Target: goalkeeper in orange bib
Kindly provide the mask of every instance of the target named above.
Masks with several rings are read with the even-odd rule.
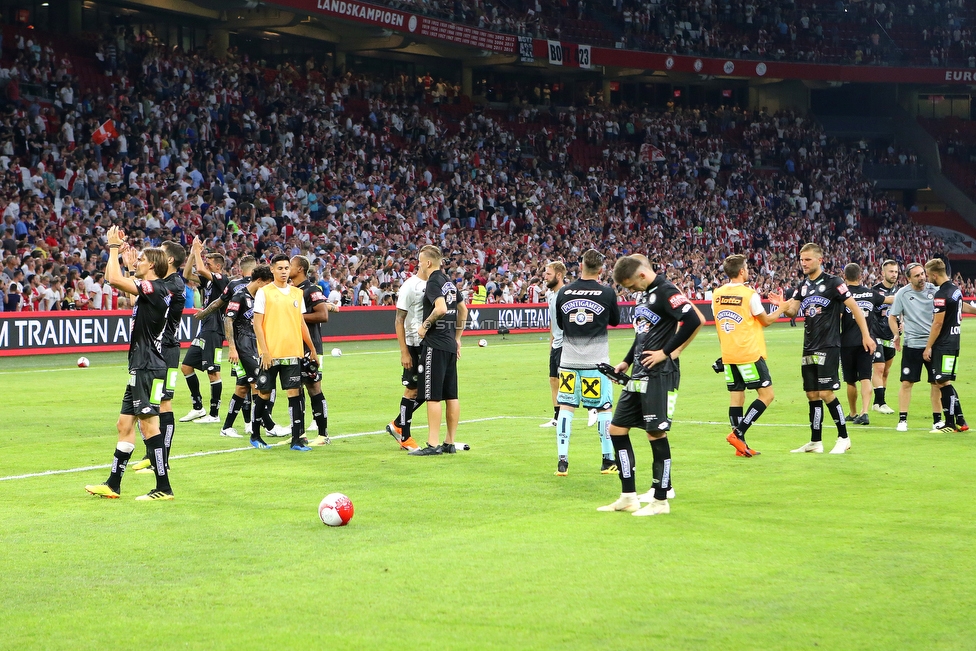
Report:
[[[774,399],[772,381],[765,361],[766,349],[763,329],[777,321],[783,310],[782,304],[772,313],[766,313],[758,293],[746,284],[750,278],[746,256],[737,254],[724,259],[723,268],[730,281],[715,291],[712,300],[713,313],[722,355],[714,368],[721,373],[723,366],[730,398],[729,417],[732,429],[726,440],[735,448],[737,456],[750,457],[760,454],[748,446],[745,439],[746,432],[759,418]],[[745,389],[757,390],[757,399],[744,411]]]

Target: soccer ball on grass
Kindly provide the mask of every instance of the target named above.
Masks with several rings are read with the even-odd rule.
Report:
[[[486,339],[480,339],[478,342],[478,346],[481,347],[485,347],[489,344],[488,343]]]
[[[80,368],[88,368],[90,365],[90,360],[86,357],[80,357],[77,361],[77,366]]]
[[[319,505],[319,516],[323,523],[332,527],[345,526],[352,519],[354,512],[354,508],[350,499],[345,495],[341,493],[332,493],[323,498]]]

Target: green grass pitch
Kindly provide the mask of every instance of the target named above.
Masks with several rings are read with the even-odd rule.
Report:
[[[777,399],[748,437],[760,458],[737,459],[727,442],[727,395],[722,378],[708,368],[719,352],[714,330],[706,327],[682,358],[683,375],[671,439],[676,497],[669,516],[645,518],[595,512],[619,494],[618,478],[599,474],[599,440],[581,411],[574,424],[568,478],[556,478],[554,431],[537,427],[551,414],[547,381],[547,343],[543,336],[490,337],[484,350],[466,337],[460,369],[462,415],[458,438],[473,447],[453,457],[409,458],[381,430],[397,411],[401,388],[395,342],[344,343],[342,357],[323,360],[333,445],[300,455],[282,447],[180,458],[176,456],[241,448],[246,442],[218,437],[219,426],[178,424],[173,453],[174,503],[136,503],[133,498],[151,487],[152,475],[126,474],[120,501],[88,497],[82,486],[105,480],[105,468],[18,478],[22,475],[108,464],[116,441],[114,427],[126,376],[123,354],[93,354],[90,369],[76,369],[74,355],[0,359],[0,649],[439,649],[971,649],[975,647],[976,568],[973,484],[976,432],[931,436],[927,386],[916,387],[908,433],[895,433],[896,417],[872,413],[870,427],[851,426],[853,449],[846,456],[789,454],[808,439],[807,410],[799,379],[800,329],[777,325],[766,332]],[[346,528],[328,529],[317,519],[317,502],[333,490],[350,495],[357,513]],[[958,391],[976,423],[976,336],[965,333]],[[635,436],[638,490],[650,486],[651,449]],[[633,336],[624,331],[612,334],[612,360],[620,360]],[[190,407],[182,381],[176,398],[177,417]],[[423,438],[425,416],[417,417],[414,433]],[[826,424],[825,444],[833,445],[834,426]],[[897,406],[897,383],[893,382],[887,401]]]

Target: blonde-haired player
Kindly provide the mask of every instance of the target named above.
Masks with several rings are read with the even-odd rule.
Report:
[[[556,427],[560,410],[557,397],[558,391],[558,370],[561,357],[563,338],[563,332],[557,322],[555,306],[557,295],[565,284],[566,266],[560,261],[551,261],[545,266],[544,279],[547,288],[546,297],[550,319],[550,333],[549,378],[553,408],[553,418],[539,427]]]

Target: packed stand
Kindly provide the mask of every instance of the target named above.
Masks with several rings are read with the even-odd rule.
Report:
[[[843,64],[962,66],[976,68],[976,44],[971,27],[974,16],[963,0],[912,0],[897,4],[889,0],[816,3],[811,0],[785,3],[769,0],[707,0],[691,3],[674,0],[514,0],[507,2],[484,0],[397,0],[391,6],[489,30],[534,37],[572,40],[591,45],[687,55]]]
[[[720,281],[720,261],[731,252],[749,252],[761,290],[781,289],[796,279],[795,249],[798,241],[822,241],[835,266],[854,260],[872,269],[882,259],[919,260],[941,252],[940,243],[914,225],[861,176],[855,149],[830,140],[808,119],[788,113],[774,115],[724,108],[715,111],[513,107],[507,111],[475,109],[453,91],[435,99],[438,81],[407,77],[328,76],[313,62],[272,72],[238,56],[222,62],[197,54],[183,55],[128,39],[124,58],[137,64],[116,75],[116,94],[59,107],[62,130],[26,130],[32,107],[9,108],[0,126],[2,194],[5,305],[14,309],[101,308],[125,306],[98,275],[105,262],[104,234],[110,224],[120,224],[139,246],[202,235],[208,248],[234,260],[247,252],[264,259],[278,252],[309,254],[317,278],[344,304],[391,304],[421,245],[434,242],[448,253],[448,271],[470,292],[476,282],[486,283],[491,301],[542,300],[542,264],[559,257],[573,270],[582,251],[593,246],[613,257],[633,251],[647,251],[690,296],[700,298]],[[98,147],[90,137],[106,117],[114,117],[119,136]],[[74,144],[64,135],[70,125]]]
[[[932,119],[919,117],[918,121],[933,137],[937,142],[941,156],[943,173],[950,178],[956,186],[968,194],[971,198],[976,199],[976,148],[973,144],[976,133],[976,122],[955,117]]]

